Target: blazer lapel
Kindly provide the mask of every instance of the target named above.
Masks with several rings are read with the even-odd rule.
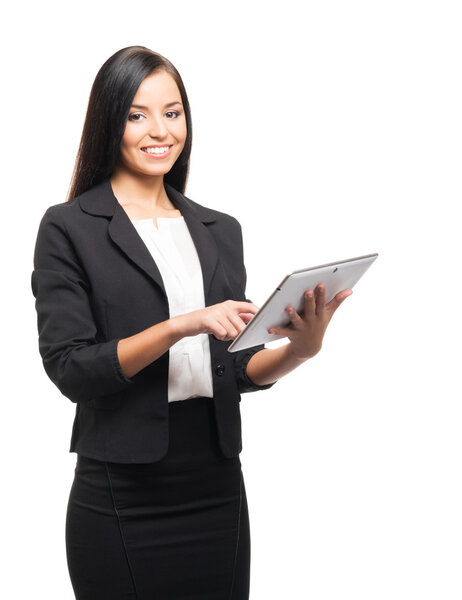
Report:
[[[112,240],[124,253],[131,260],[147,274],[159,287],[167,300],[167,295],[160,272],[153,258],[133,224],[113,193],[109,177],[79,196],[79,203],[82,210],[95,216],[110,217],[108,232]],[[164,181],[164,186],[168,196],[174,205],[182,214],[189,230],[197,251],[202,269],[204,289],[204,297],[207,304],[211,281],[217,264],[218,254],[216,243],[206,224],[216,221],[214,211],[191,201],[178,191]]]

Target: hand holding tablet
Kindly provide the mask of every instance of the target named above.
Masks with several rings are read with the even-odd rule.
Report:
[[[285,337],[290,338],[294,355],[301,359],[309,357],[318,348],[328,324],[338,306],[352,293],[352,288],[376,259],[378,253],[295,271],[285,277],[259,310],[240,332],[229,346],[228,351],[232,352]],[[311,290],[314,295],[305,298],[304,292]],[[295,311],[290,315],[286,310],[289,305]],[[269,333],[270,329],[275,333]]]
[[[345,299],[354,292],[350,289],[341,290],[327,305],[325,301],[326,290],[323,284],[318,284],[315,290],[306,290],[304,294],[304,311],[300,314],[290,306],[286,309],[290,322],[289,326],[280,328],[272,327],[268,331],[277,335],[289,338],[292,344],[291,351],[296,358],[303,360],[309,359],[318,353],[322,346],[322,342],[326,328],[336,310]]]

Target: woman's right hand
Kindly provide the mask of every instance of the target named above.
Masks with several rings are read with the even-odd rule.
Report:
[[[173,318],[175,325],[183,337],[192,336],[204,333],[212,334],[219,340],[224,341],[233,340],[238,334],[253,317],[259,309],[256,305],[250,302],[242,301],[227,300],[220,303],[177,316]]]

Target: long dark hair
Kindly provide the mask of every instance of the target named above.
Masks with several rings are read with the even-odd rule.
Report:
[[[179,89],[185,113],[187,135],[184,148],[172,168],[164,177],[164,181],[182,193],[184,193],[189,172],[189,164],[192,142],[192,126],[189,102],[181,76],[173,64],[165,57],[143,46],[131,46],[119,50],[106,61],[97,74],[92,87],[82,134],[69,190],[67,200],[74,198],[112,175],[119,161],[121,143],[133,98],[143,80],[153,72],[163,70],[169,73],[174,79]]]

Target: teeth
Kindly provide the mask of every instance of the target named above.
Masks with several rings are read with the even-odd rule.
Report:
[[[152,147],[143,148],[144,151],[148,153],[157,154],[161,154],[165,153],[169,150],[169,146],[167,146],[165,147],[156,148]]]

